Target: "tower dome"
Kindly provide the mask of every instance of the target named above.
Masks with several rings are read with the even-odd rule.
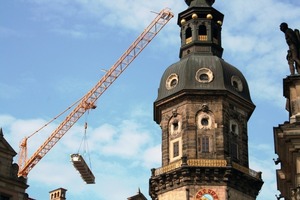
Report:
[[[160,120],[161,105],[178,97],[184,95],[191,95],[206,96],[210,95],[229,96],[238,101],[242,102],[248,106],[249,110],[247,118],[249,119],[255,107],[251,99],[247,82],[240,70],[222,59],[223,51],[221,33],[224,15],[213,7],[214,0],[184,0],[189,8],[178,14],[178,23],[181,29],[180,33],[181,37],[181,45],[179,53],[180,60],[167,68],[162,76],[159,87],[157,97],[154,108],[154,119],[158,124]]]
[[[226,62],[222,59],[216,56],[205,56],[197,54],[193,54],[173,64],[166,69],[161,79],[159,88],[158,93],[157,101],[163,100],[164,98],[180,93],[193,92],[197,91],[199,93],[206,93],[210,92],[214,93],[218,92],[226,91],[233,94],[250,103],[252,103],[248,86],[247,82],[245,78],[241,72],[235,67]]]

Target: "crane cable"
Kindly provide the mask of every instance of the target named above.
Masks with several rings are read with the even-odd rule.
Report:
[[[51,123],[57,119],[73,107],[77,104],[82,101],[83,97],[81,98],[72,104],[66,109],[62,112],[49,121],[37,130],[30,135],[25,137],[24,138],[20,143],[19,146],[20,146],[20,150],[18,156],[18,163],[19,167],[23,167],[27,161],[27,141],[28,139],[36,134],[46,127]]]
[[[87,121],[89,113],[89,109],[86,114],[85,112],[86,117],[85,115],[84,131],[84,134],[78,150],[78,154],[80,154],[81,147],[83,152],[83,157],[85,157],[85,154],[88,158],[89,164],[89,166],[92,170],[91,160],[90,156],[88,143],[87,136],[87,131],[88,125]]]
[[[83,97],[81,98],[69,106],[69,107],[59,114],[45,124],[33,133],[30,135],[25,138],[28,139],[33,136],[44,128],[57,119],[62,115],[65,113],[77,104],[83,99]]]

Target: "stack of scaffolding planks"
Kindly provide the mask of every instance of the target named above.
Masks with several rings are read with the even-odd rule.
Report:
[[[83,158],[80,154],[72,154],[71,156],[71,160],[73,164],[76,169],[80,174],[83,180],[88,184],[94,184],[95,182],[95,178],[93,174]]]

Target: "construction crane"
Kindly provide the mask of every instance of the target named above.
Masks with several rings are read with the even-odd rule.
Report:
[[[29,173],[33,168],[54,146],[66,133],[81,117],[85,113],[89,110],[96,108],[96,103],[99,98],[108,88],[120,75],[128,66],[141,52],[151,41],[158,33],[170,20],[174,15],[170,10],[166,8],[159,12],[154,20],[150,24],[142,33],[131,45],[116,62],[97,83],[90,91],[77,102],[77,105],[74,109],[60,124],[52,133],[41,146],[37,149],[29,159],[27,159],[27,140],[37,132],[40,130],[40,129],[28,137],[26,137],[22,140],[20,144],[19,161],[18,160],[19,167],[18,176],[27,177]],[[57,118],[55,117],[51,122]],[[48,125],[47,123],[44,127]]]

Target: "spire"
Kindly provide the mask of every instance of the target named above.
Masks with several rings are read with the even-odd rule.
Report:
[[[0,129],[0,136],[2,136],[3,138],[4,134],[3,136],[3,131],[1,127]]]
[[[195,6],[196,7],[211,7],[215,1],[216,0],[185,0],[186,4],[191,7]]]
[[[179,14],[178,20],[178,24],[181,28],[181,45],[179,58],[183,58],[194,53],[205,55],[214,55],[220,57],[222,57],[223,48],[221,42],[221,34],[222,26],[224,15],[212,7],[212,4],[216,1],[212,0],[184,0],[189,7],[189,8]]]

